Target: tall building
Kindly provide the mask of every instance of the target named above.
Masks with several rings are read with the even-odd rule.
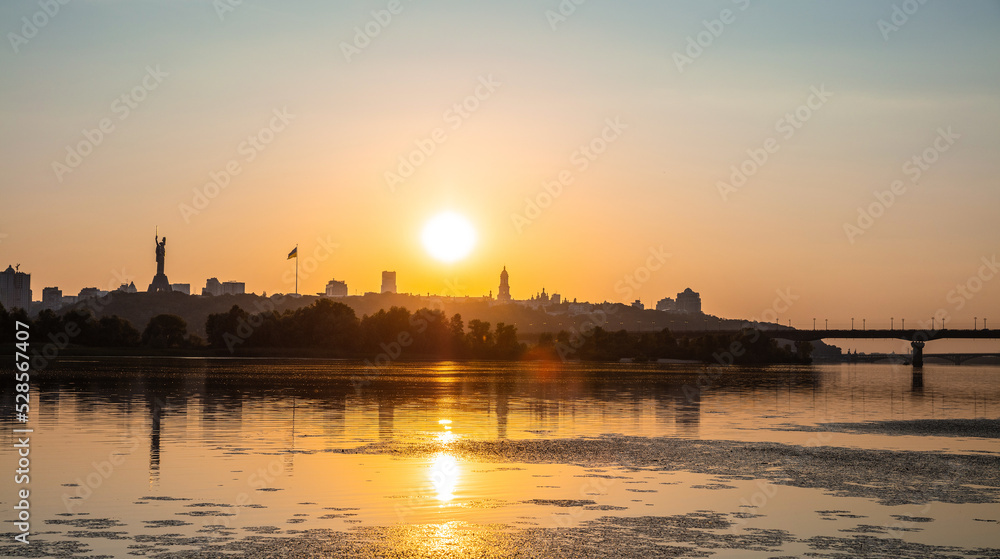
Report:
[[[217,278],[213,277],[206,280],[206,286],[202,290],[202,296],[206,295],[215,296],[222,295],[222,285]]]
[[[30,274],[20,272],[16,269],[9,265],[7,269],[0,274],[0,302],[6,310],[10,311],[14,308],[20,308],[26,311],[30,310],[32,295],[30,287]]]
[[[397,293],[396,278],[396,271],[382,271],[382,278],[381,293]]]
[[[62,299],[63,295],[61,290],[57,287],[45,287],[42,292],[42,305],[44,309],[55,310],[62,306]]]
[[[508,281],[509,279],[509,275],[504,265],[504,267],[500,275],[500,283],[497,298],[497,302],[510,302],[511,300],[510,290]]]
[[[678,311],[682,312],[700,314],[702,305],[701,301],[700,294],[687,287],[683,292],[677,294],[676,303],[676,307]]]
[[[245,283],[243,282],[228,281],[222,283],[222,294],[238,295],[245,294]]]
[[[346,297],[348,294],[348,288],[346,282],[333,279],[331,279],[326,286],[325,293],[325,297]]]
[[[665,297],[657,302],[655,309],[658,311],[676,311],[676,304],[674,299],[669,297]]]

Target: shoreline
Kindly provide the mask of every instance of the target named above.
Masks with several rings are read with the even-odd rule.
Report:
[[[194,359],[315,359],[353,361],[373,361],[379,356],[363,354],[347,354],[340,351],[315,348],[263,348],[233,352],[216,348],[182,348],[166,349],[71,346],[59,350],[58,354],[50,359],[57,362],[60,358],[76,357],[107,358],[171,358]],[[631,359],[609,360],[563,359],[553,355],[531,355],[514,358],[453,357],[426,355],[393,358],[392,363],[465,362],[502,362],[506,363],[559,361],[564,362],[605,364],[696,365],[722,366],[714,362],[685,359],[665,359],[651,360]],[[742,364],[738,366],[806,365],[810,363],[775,361],[762,363]],[[12,356],[15,352],[14,344],[1,344],[0,356]]]

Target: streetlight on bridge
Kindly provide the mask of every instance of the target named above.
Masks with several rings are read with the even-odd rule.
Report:
[[[863,319],[863,330],[866,330],[866,319]]]
[[[815,332],[816,328],[816,318],[813,318],[813,329]]]
[[[975,330],[979,329],[977,327],[978,317],[974,317],[974,330]]]
[[[890,321],[891,321],[890,330],[894,330],[894,318],[892,317],[891,316]]]
[[[905,318],[901,318],[901,323],[902,321],[901,328],[901,329],[905,330]]]
[[[825,329],[828,330],[828,319],[825,319]]]
[[[851,329],[853,332],[854,328],[854,319],[852,316],[851,321]]]

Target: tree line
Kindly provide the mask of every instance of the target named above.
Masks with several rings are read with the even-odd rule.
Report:
[[[410,356],[450,359],[468,358],[487,359],[516,359],[524,353],[526,346],[518,342],[516,327],[501,323],[492,328],[490,323],[474,319],[465,324],[460,313],[448,318],[442,311],[424,308],[414,312],[397,306],[357,318],[352,307],[326,299],[319,299],[311,305],[279,314],[275,311],[252,314],[235,305],[227,312],[210,315],[206,322],[207,344],[214,348],[224,348],[232,352],[240,348],[321,348],[345,355],[372,355],[385,352],[393,354],[404,350]]]
[[[144,347],[157,348],[196,348],[205,346],[203,340],[195,334],[188,333],[186,322],[178,316],[166,314],[157,315],[151,319],[141,333],[127,320],[115,315],[98,318],[89,309],[75,308],[61,315],[49,309],[42,310],[34,319],[30,319],[23,309],[17,308],[9,312],[0,304],[0,342],[12,339],[15,322],[19,321],[29,325],[33,342],[38,346],[54,343],[64,347],[70,344],[95,347],[122,348]]]
[[[676,335],[667,329],[656,332],[607,331],[599,326],[583,332],[542,334],[532,348],[518,341],[516,326],[501,323],[493,325],[475,318],[466,324],[459,313],[448,318],[442,311],[424,308],[413,312],[397,306],[358,318],[351,306],[321,298],[310,305],[293,310],[250,313],[235,304],[227,312],[208,315],[205,327],[206,339],[188,331],[187,323],[179,316],[164,313],[151,318],[141,333],[128,321],[115,315],[98,318],[88,309],[77,308],[61,314],[45,309],[31,320],[21,308],[8,312],[0,304],[0,344],[13,339],[14,321],[29,324],[36,346],[54,342],[63,347],[70,344],[96,347],[226,351],[233,355],[260,351],[290,349],[320,350],[328,356],[358,357],[385,354],[393,358],[478,359],[558,358],[600,361],[678,359],[730,364],[809,363],[812,346],[802,341],[793,348],[780,347],[776,341],[750,329],[738,334]]]
[[[37,344],[56,343],[63,347],[70,344],[97,347],[169,349],[224,349],[232,353],[249,350],[290,348],[319,349],[336,356],[365,356],[405,347],[408,356],[456,359],[517,359],[525,352],[526,346],[518,341],[515,326],[499,323],[494,328],[490,323],[474,319],[465,324],[460,314],[447,318],[443,312],[425,308],[412,313],[405,308],[395,307],[358,318],[353,309],[342,303],[321,299],[308,306],[279,313],[275,311],[252,314],[235,305],[227,312],[208,315],[206,323],[207,340],[189,331],[185,319],[170,313],[153,316],[141,333],[129,321],[117,316],[95,317],[90,309],[76,308],[62,314],[46,309],[31,320],[20,307],[9,312],[0,305],[0,343],[13,338],[15,320],[28,324]]]
[[[759,330],[747,329],[737,333],[706,334],[695,336],[676,335],[668,329],[652,332],[608,331],[598,326],[589,331],[574,335],[564,331],[555,334],[540,334],[538,350],[554,353],[560,358],[600,361],[619,361],[625,359],[641,362],[663,359],[688,360],[719,364],[757,365],[781,363],[810,363],[813,346],[808,342],[796,342],[793,348],[783,347],[774,339],[766,336]]]

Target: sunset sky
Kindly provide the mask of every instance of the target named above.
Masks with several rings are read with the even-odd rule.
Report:
[[[585,2],[563,17],[558,0],[350,2],[253,0],[194,1],[49,0],[57,12],[43,0],[0,4],[3,140],[1,152],[0,266],[21,263],[39,300],[43,286],[60,286],[68,296],[89,285],[107,289],[123,271],[143,291],[155,272],[153,227],[167,237],[166,275],[198,293],[208,277],[246,282],[248,292],[291,292],[289,250],[299,244],[300,293],[317,293],[332,278],[347,281],[351,293],[378,290],[381,270],[395,270],[400,291],[478,296],[497,291],[499,272],[506,265],[514,298],[526,298],[544,288],[570,299],[654,303],[689,286],[702,294],[705,312],[732,318],[760,317],[788,289],[797,298],[780,319],[804,327],[815,316],[842,327],[854,316],[888,328],[889,316],[917,321],[943,308],[957,326],[985,316],[1000,327],[1000,270],[992,271],[1000,244],[1000,1],[678,2]],[[466,216],[478,240],[468,257],[448,265],[432,258],[419,240],[426,221],[444,210]],[[733,186],[733,168],[751,169],[743,185]],[[553,198],[544,187],[562,175],[566,183]],[[970,298],[951,291],[970,282]],[[647,258],[662,249],[664,262]]]

